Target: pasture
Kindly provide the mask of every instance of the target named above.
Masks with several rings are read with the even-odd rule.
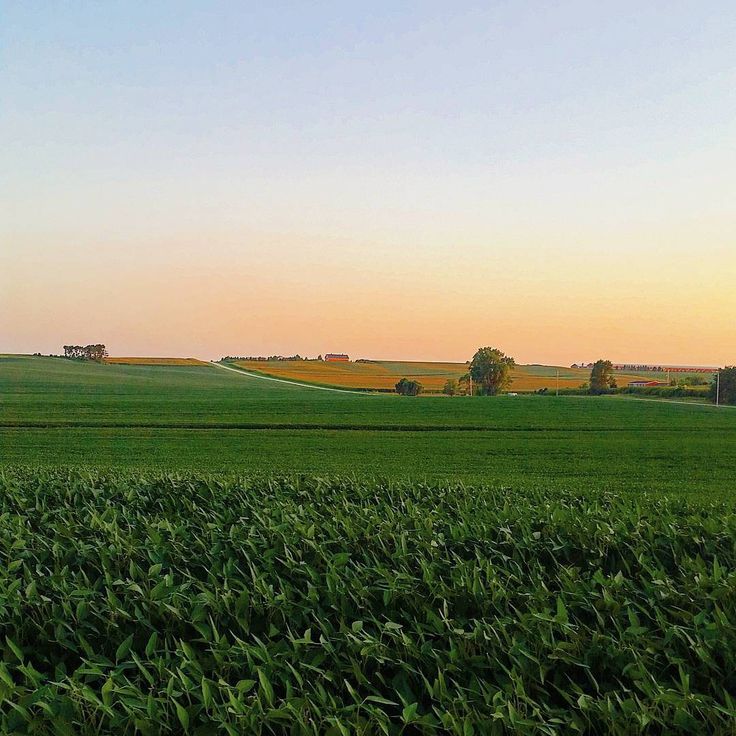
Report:
[[[468,371],[468,366],[461,363],[395,361],[347,362],[299,361],[275,361],[233,361],[232,365],[274,377],[342,388],[369,390],[392,391],[397,381],[403,377],[420,382],[427,393],[440,393],[448,379],[457,380]],[[559,389],[576,388],[589,380],[591,370],[575,368],[535,365],[518,365],[512,371],[511,391],[534,391],[544,388],[554,390],[558,384],[557,374],[559,371]],[[619,386],[627,386],[632,380],[640,380],[641,376],[617,372],[616,377]]]

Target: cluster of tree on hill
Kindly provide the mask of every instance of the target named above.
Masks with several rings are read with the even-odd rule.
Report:
[[[443,393],[450,396],[458,394],[490,395],[496,395],[509,387],[511,383],[511,371],[515,364],[514,359],[496,348],[484,347],[478,349],[469,364],[468,373],[457,379],[448,379],[443,388]],[[403,378],[396,384],[395,390],[398,394],[415,396],[422,392],[422,386],[419,382]]]
[[[651,365],[645,364],[622,364],[619,369],[634,372],[666,372],[667,369],[660,366]]]
[[[291,356],[274,355],[270,356],[225,356],[220,359],[220,362],[237,361],[267,362],[280,361],[322,361],[323,359],[322,355],[320,355],[316,358],[303,357],[298,354]]]
[[[74,345],[64,345],[63,348],[65,358],[80,360],[87,360],[100,362],[109,355],[104,344],[91,344],[86,346]]]

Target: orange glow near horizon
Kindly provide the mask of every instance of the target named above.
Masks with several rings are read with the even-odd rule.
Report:
[[[105,342],[112,355],[217,358],[223,355],[348,353],[355,358],[465,361],[481,345],[497,346],[522,363],[569,364],[603,357],[622,362],[719,365],[736,363],[736,163],[735,4],[659,6],[639,3],[611,11],[603,4],[458,3],[321,6],[229,3],[205,7],[132,1],[121,4],[59,4],[40,15],[32,3],[12,3],[3,11],[0,209],[0,352],[56,352],[66,343]]]
[[[605,356],[617,361],[713,365],[733,362],[736,292],[731,285],[736,256],[723,247],[720,270],[693,250],[668,257],[651,249],[619,254],[610,238],[595,253],[557,249],[549,236],[543,249],[518,241],[494,247],[469,243],[468,248],[394,251],[390,245],[340,242],[325,250],[318,239],[250,235],[237,242],[199,244],[191,241],[171,241],[142,248],[81,249],[74,258],[45,259],[43,249],[26,248],[12,265],[16,277],[3,288],[3,310],[15,317],[3,326],[1,352],[58,352],[64,343],[105,342],[112,355],[216,358],[226,354],[245,355],[346,352],[354,358],[463,361],[480,345],[496,345],[520,361],[564,365]]]

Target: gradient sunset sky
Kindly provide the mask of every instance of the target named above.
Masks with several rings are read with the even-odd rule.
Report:
[[[353,357],[466,360],[480,344],[498,346],[521,362],[567,363],[597,359],[717,365],[736,362],[736,2],[331,2],[3,2],[0,7],[0,352],[59,352],[64,343],[105,342],[113,355],[198,356],[347,352]]]

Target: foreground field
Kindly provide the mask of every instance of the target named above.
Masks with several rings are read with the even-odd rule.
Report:
[[[339,394],[277,383],[211,367],[121,366],[93,364],[46,358],[0,359],[0,464],[61,465],[272,474],[354,475],[359,477],[453,479],[529,487],[572,489],[660,490],[709,494],[736,487],[736,411],[708,406],[650,402],[621,398],[553,397],[448,398],[404,399],[395,396]]]
[[[468,366],[461,363],[395,361],[348,362],[312,361],[232,361],[232,365],[248,370],[279,378],[349,389],[393,391],[398,380],[403,377],[420,382],[426,392],[440,393],[448,379],[457,380],[468,371]],[[536,365],[518,365],[513,369],[511,391],[535,391],[542,388],[553,390],[559,385],[560,389],[578,387],[590,379],[590,370]],[[615,377],[622,387],[642,377],[621,372]]]
[[[309,477],[297,481],[5,469],[0,475],[0,588],[3,592],[0,646],[0,723],[4,733],[289,733],[296,734],[503,733],[728,733],[735,722],[736,674],[736,517],[732,500],[702,501],[607,493],[551,493],[443,485],[330,482]]]

